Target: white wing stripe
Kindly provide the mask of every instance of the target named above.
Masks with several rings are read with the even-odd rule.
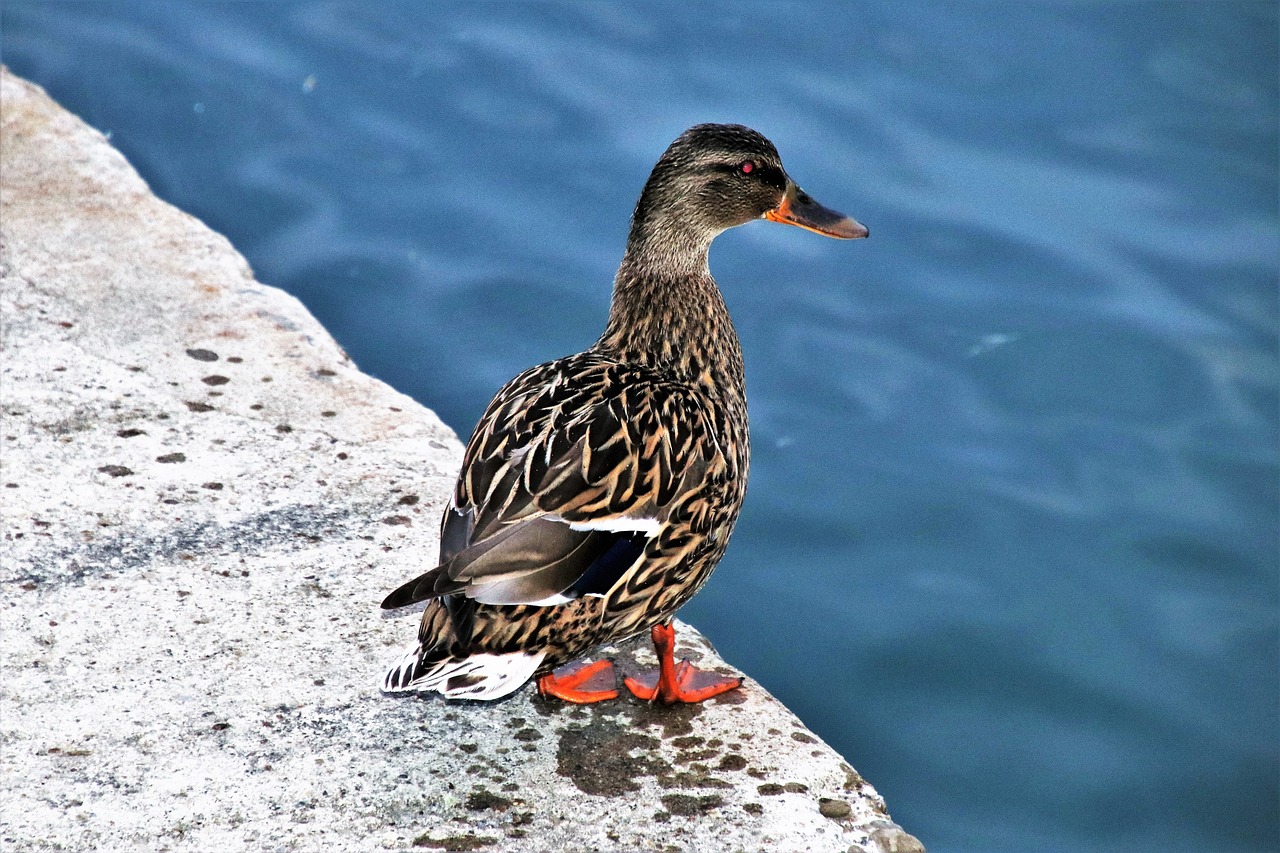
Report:
[[[590,531],[623,532],[631,531],[643,533],[650,538],[656,536],[662,524],[655,518],[637,518],[624,516],[576,522],[569,522],[558,516],[549,516],[548,519],[568,523],[571,529],[577,531]]]

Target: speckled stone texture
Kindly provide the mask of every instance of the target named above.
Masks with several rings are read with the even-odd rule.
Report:
[[[413,638],[414,619],[383,620],[376,606],[384,594],[435,556],[438,517],[460,458],[461,444],[433,413],[359,371],[296,299],[260,283],[225,239],[155,197],[107,140],[50,101],[40,89],[5,72],[2,81],[0,260],[3,546],[0,556],[0,847],[6,850],[504,850],[914,851],[920,844],[890,821],[880,797],[852,768],[755,683],[701,706],[654,708],[628,697],[584,709],[540,698],[527,688],[507,701],[487,705],[386,697],[377,690],[384,669]],[[685,654],[710,667],[724,665],[696,631],[681,625]],[[625,673],[653,660],[648,649],[635,643],[608,651]]]

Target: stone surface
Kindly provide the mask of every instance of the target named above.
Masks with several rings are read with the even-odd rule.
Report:
[[[3,549],[0,553],[0,836],[4,850],[703,850],[910,851],[920,845],[889,820],[881,798],[849,765],[755,683],[701,706],[655,708],[628,697],[583,709],[539,698],[528,688],[500,704],[466,704],[384,697],[376,687],[385,668],[412,639],[415,621],[380,619],[378,600],[435,556],[437,519],[460,457],[460,443],[432,412],[359,371],[296,299],[260,283],[226,240],[157,198],[103,137],[54,104],[36,87],[4,72],[0,92],[0,249]],[[681,625],[683,653],[712,667],[724,665],[696,631]],[[626,673],[653,659],[635,642],[607,651]]]

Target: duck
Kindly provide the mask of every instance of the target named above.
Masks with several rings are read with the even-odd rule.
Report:
[[[867,237],[866,226],[815,201],[786,173],[774,144],[757,131],[738,124],[699,124],[680,134],[657,160],[634,208],[626,247],[614,281],[607,324],[597,342],[587,350],[526,369],[497,391],[472,433],[441,525],[438,565],[391,591],[380,606],[392,612],[425,603],[414,645],[391,665],[382,682],[383,692],[439,694],[450,700],[497,701],[534,679],[540,695],[583,705],[619,696],[613,664],[607,659],[584,665],[578,661],[596,648],[649,632],[658,658],[658,669],[623,679],[628,691],[645,702],[700,702],[738,687],[742,680],[675,661],[674,615],[707,581],[726,550],[746,492],[750,454],[743,353],[724,299],[708,267],[708,250],[717,234],[760,218],[840,239]]]

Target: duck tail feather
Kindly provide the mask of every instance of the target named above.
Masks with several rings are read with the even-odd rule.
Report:
[[[406,692],[436,692],[448,699],[460,699],[486,701],[502,698],[516,691],[532,677],[545,656],[545,652],[517,652],[501,654],[481,653],[465,657],[423,661],[421,645],[405,653],[388,671],[383,680],[382,690],[389,693]]]

